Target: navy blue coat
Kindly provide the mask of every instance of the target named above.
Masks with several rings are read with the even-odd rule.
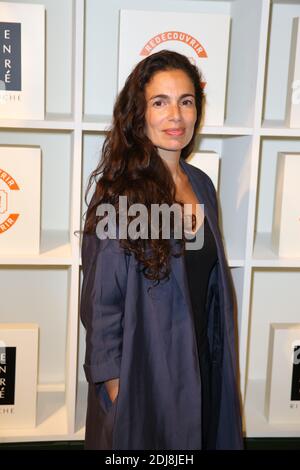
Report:
[[[191,303],[183,257],[172,257],[170,279],[147,292],[153,282],[145,278],[135,257],[127,255],[120,247],[118,240],[99,240],[96,235],[83,235],[82,250],[83,285],[81,295],[81,319],[86,329],[86,352],[84,368],[89,385],[85,445],[87,449],[144,450],[201,449],[201,380]],[[233,293],[232,284],[218,225],[218,206],[214,187],[208,176],[200,170],[180,159],[181,166],[188,176],[199,201],[205,205],[205,213],[217,245],[218,259],[210,275],[206,306],[208,314],[208,334],[212,363],[212,400],[214,415],[209,431],[211,447],[217,449],[242,449],[241,413],[238,386]],[[116,377],[120,378],[119,393],[115,401],[111,402],[103,382]]]

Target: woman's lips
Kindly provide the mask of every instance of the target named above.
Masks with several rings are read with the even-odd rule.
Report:
[[[164,130],[164,131],[167,135],[174,136],[182,136],[184,133],[184,129],[182,128],[172,128],[168,129]]]

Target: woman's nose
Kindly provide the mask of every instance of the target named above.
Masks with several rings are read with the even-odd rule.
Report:
[[[177,120],[176,121],[181,119],[181,111],[180,106],[176,103],[170,105],[170,119],[175,120]]]

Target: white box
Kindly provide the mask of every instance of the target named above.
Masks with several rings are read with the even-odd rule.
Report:
[[[274,200],[272,231],[272,249],[281,257],[300,257],[300,191],[299,187],[300,165],[300,154],[294,153],[287,153],[279,152],[278,154]]]
[[[45,7],[41,5],[1,2],[0,13],[0,119],[24,119],[43,120],[45,105]]]
[[[0,254],[39,254],[40,246],[40,230],[41,184],[41,150],[39,147],[9,146],[0,146]]]
[[[265,399],[265,414],[269,422],[300,422],[300,376],[299,372],[300,364],[300,324],[288,323],[272,323],[270,326],[270,331],[267,370],[266,390]]]
[[[31,428],[36,426],[37,377],[38,351],[38,325],[34,324],[24,324],[0,324],[0,381],[1,385],[0,390],[0,429],[19,428]]]
[[[293,18],[292,34],[291,39],[290,60],[289,64],[288,79],[288,86],[286,106],[286,126],[293,128],[300,128],[300,18]]]
[[[217,152],[211,151],[205,152],[199,152],[191,154],[186,160],[189,163],[205,172],[211,179],[215,187],[216,191],[218,191],[219,173],[219,156]]]
[[[118,86],[120,90],[123,86],[127,77],[135,65],[148,55],[163,49],[174,50],[187,56],[201,71],[203,75],[203,85],[206,98],[204,125],[223,125],[224,119],[228,50],[230,26],[230,15],[220,14],[178,13],[173,12],[151,11],[121,10],[120,17],[119,52],[119,77]]]

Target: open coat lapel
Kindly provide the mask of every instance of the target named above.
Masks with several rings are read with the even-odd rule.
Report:
[[[214,210],[207,197],[207,189],[205,193],[205,188],[202,188],[201,185],[190,169],[190,165],[186,163],[183,159],[180,159],[180,163],[184,172],[186,173],[189,179],[193,189],[198,199],[200,204],[204,204],[205,215],[208,221],[210,227],[215,239],[218,251],[218,256],[220,256],[220,237],[219,233],[217,229],[216,216],[214,213]],[[188,282],[186,272],[184,258],[183,256],[177,257],[173,256],[171,262],[172,270],[173,272],[179,287],[191,312],[191,306],[188,286]]]

